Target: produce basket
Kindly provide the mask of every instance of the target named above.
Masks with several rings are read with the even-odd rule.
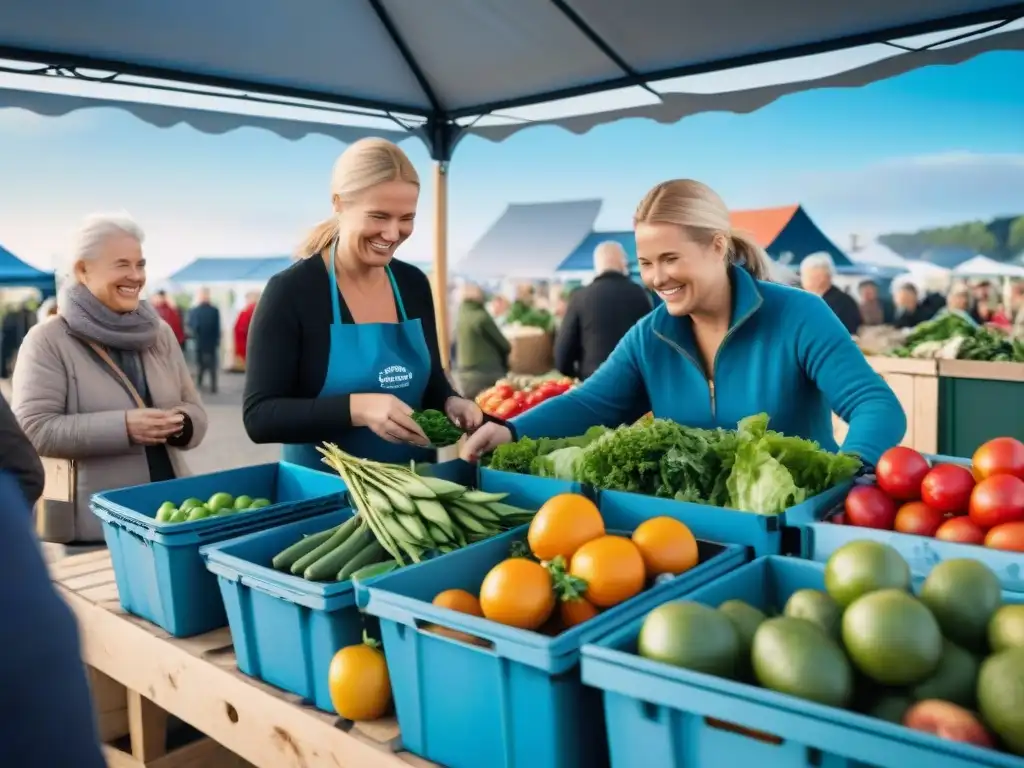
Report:
[[[578,667],[580,647],[619,623],[635,618],[662,599],[667,584],[694,587],[743,563],[747,553],[740,547],[700,542],[700,564],[683,574],[650,589],[555,637],[518,629],[432,605],[433,598],[444,589],[465,589],[477,594],[486,574],[509,555],[512,544],[525,539],[525,529],[519,529],[434,560],[384,576],[368,587],[357,587],[359,603],[367,612],[379,618],[404,748],[450,768],[501,766],[508,768],[590,768],[607,763],[605,744],[600,732],[602,719],[599,696],[581,684]],[[604,517],[608,530],[633,530],[629,518]]]
[[[805,768],[810,765],[843,768],[926,766],[930,768],[1024,768],[1024,759],[997,751],[949,741],[873,717],[831,707],[765,689],[648,660],[636,654],[642,618],[582,649],[582,681],[603,691],[612,768],[708,768],[751,765],[760,768]],[[770,555],[751,562],[695,590],[672,583],[672,597],[714,606],[738,598],[759,609],[781,608],[796,590],[824,588],[824,568],[821,564]],[[1004,593],[1004,602],[1020,602],[1022,596]]]
[[[376,620],[362,615],[356,607],[352,582],[314,582],[273,569],[270,559],[303,536],[333,528],[351,517],[354,510],[346,508],[203,547],[199,550],[210,572],[215,575],[226,611],[239,669],[245,674],[297,695],[324,711],[333,712],[328,685],[328,668],[337,649],[360,642],[365,628],[371,636],[379,637]]]
[[[178,638],[196,635],[224,626],[228,622],[214,576],[207,571],[199,554],[200,545],[220,541],[329,510],[342,504],[346,487],[337,476],[282,462],[254,466],[110,491],[92,496],[91,509],[103,523],[105,541],[110,551],[121,604],[125,611],[147,619]],[[180,523],[158,522],[154,516],[166,500],[178,504],[190,497],[204,499],[218,493],[264,497],[272,503],[263,508]]]

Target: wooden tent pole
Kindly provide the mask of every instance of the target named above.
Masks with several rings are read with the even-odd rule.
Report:
[[[448,161],[434,161],[433,173],[435,202],[434,213],[434,234],[433,289],[438,341],[442,365],[447,369],[450,362],[450,341],[448,320]]]

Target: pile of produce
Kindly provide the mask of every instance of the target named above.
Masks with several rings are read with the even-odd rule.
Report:
[[[576,494],[563,494],[550,498],[533,517],[525,542],[516,542],[510,557],[496,564],[484,578],[477,596],[459,588],[442,591],[434,599],[433,604],[512,627],[554,635],[578,625],[637,595],[658,579],[672,578],[699,564],[698,543],[686,525],[674,518],[658,517],[643,522],[631,536],[609,533],[597,507],[586,497]],[[431,627],[431,631],[471,642],[475,639],[442,627]]]
[[[574,386],[573,380],[566,377],[544,378],[532,385],[518,388],[509,380],[503,380],[478,395],[475,401],[485,413],[503,419],[510,419],[549,399],[564,393]]]
[[[334,528],[306,536],[276,555],[272,561],[273,567],[313,581],[341,581],[378,576],[433,554],[451,551],[528,522],[534,517],[532,512],[502,503],[507,494],[478,491],[440,478],[418,475],[409,468],[355,458],[330,443],[320,449],[326,463],[338,472],[346,484],[355,513],[348,521]]]
[[[855,486],[847,496],[843,512],[832,519],[835,523],[886,530],[1024,553],[1024,443],[1011,437],[1000,437],[987,442],[977,450],[972,460],[972,469],[952,464],[940,464],[933,467],[924,456],[910,448],[899,446],[884,453],[876,468],[876,484]]]
[[[550,333],[554,328],[554,317],[548,310],[534,308],[522,302],[516,301],[511,306],[505,317],[505,323],[509,326],[521,326],[537,328]]]
[[[740,422],[736,430],[690,428],[665,419],[643,418],[637,423],[612,430],[596,427],[576,438],[534,440],[527,438],[497,447],[487,461],[491,469],[578,481],[598,488],[631,492],[729,508],[773,516],[855,476],[862,463],[856,457],[824,451],[813,441],[786,436],[768,429],[768,415],[759,413]]]
[[[420,427],[433,447],[445,447],[456,444],[463,435],[463,431],[443,413],[434,409],[428,409],[412,413],[412,418]]]
[[[241,495],[236,498],[226,492],[216,492],[205,502],[197,498],[189,498],[179,504],[169,501],[164,501],[155,513],[156,522],[177,523],[189,522],[215,516],[219,517],[247,511],[261,509],[271,505],[271,501],[265,498],[253,498],[247,495]]]
[[[748,683],[829,706],[849,709],[948,739],[1024,755],[1024,604],[1002,604],[1001,583],[986,566],[972,559],[947,560],[933,567],[916,597],[911,592],[911,570],[895,549],[873,541],[854,541],[835,551],[825,566],[825,590],[803,589],[791,594],[779,616],[740,600],[729,600],[717,608],[694,602],[670,602],[651,611],[643,622],[638,639],[638,654],[651,660]]]
[[[900,347],[892,350],[889,354],[899,357],[953,359],[999,362],[1024,362],[1024,339],[1012,339],[1002,331],[988,327],[979,327],[955,314],[946,314],[939,318],[919,324],[911,332]]]

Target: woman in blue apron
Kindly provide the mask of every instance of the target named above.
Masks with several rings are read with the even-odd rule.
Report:
[[[452,389],[440,359],[431,288],[426,276],[416,267],[394,259],[394,251],[412,234],[419,190],[418,174],[401,149],[382,139],[366,139],[350,145],[335,164],[332,180],[334,216],[316,228],[299,250],[300,260],[271,279],[258,304],[249,333],[243,418],[248,435],[256,443],[284,443],[283,459],[306,466],[323,469],[316,446],[329,440],[355,456],[387,462],[431,461],[434,457],[420,428],[411,418],[413,410],[439,409],[468,432],[478,428],[485,420],[478,406]]]

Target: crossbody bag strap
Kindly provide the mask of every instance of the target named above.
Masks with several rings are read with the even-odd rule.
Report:
[[[143,409],[147,407],[145,402],[127,376],[116,363],[105,349],[96,343],[90,340],[85,341],[95,353],[111,370],[118,378],[122,384],[127,390],[139,408]]]

